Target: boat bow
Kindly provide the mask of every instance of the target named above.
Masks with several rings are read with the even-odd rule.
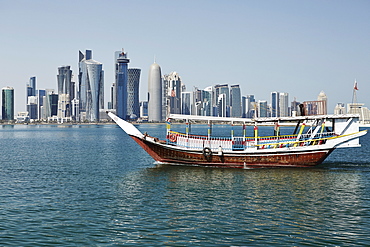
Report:
[[[108,112],[108,116],[112,118],[114,122],[116,122],[128,135],[133,136],[140,138],[143,138],[144,136],[144,134],[139,131],[135,126],[128,122],[120,118],[114,114],[110,112]]]

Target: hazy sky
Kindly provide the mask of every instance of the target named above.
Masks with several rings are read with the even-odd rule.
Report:
[[[114,78],[114,52],[123,48],[128,54],[131,61],[129,67],[142,68],[140,94],[140,100],[146,100],[149,68],[155,59],[162,69],[162,75],[174,71],[178,72],[189,92],[195,86],[202,89],[208,86],[218,84],[240,84],[243,95],[254,94],[257,99],[270,101],[271,91],[288,92],[290,101],[296,97],[297,101],[315,100],[322,89],[327,94],[330,113],[338,102],[349,103],[352,99],[353,82],[356,78],[358,83],[357,99],[370,107],[370,1],[366,0],[324,0],[290,1],[286,0],[256,1],[212,0],[160,1],[122,0],[98,1],[93,0],[83,1],[0,0],[0,33],[1,37],[0,54],[0,87],[11,86],[15,88],[16,112],[26,110],[26,86],[31,76],[37,76],[37,89],[57,89],[56,75],[58,66],[71,65],[74,74],[78,74],[78,51],[93,50],[93,59],[102,63],[105,71],[105,102],[109,101],[109,91]]]

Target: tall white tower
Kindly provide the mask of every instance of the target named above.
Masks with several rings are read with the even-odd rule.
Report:
[[[153,63],[150,67],[148,77],[148,120],[153,122],[154,121],[162,121],[162,94],[161,73],[161,69],[159,65],[155,63]]]

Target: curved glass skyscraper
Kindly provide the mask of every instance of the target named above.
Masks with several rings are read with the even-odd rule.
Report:
[[[102,63],[96,61],[92,59],[92,54],[91,50],[87,50],[85,55],[80,52],[79,73],[79,90],[80,110],[80,114],[84,117],[80,118],[92,122],[99,121],[99,109],[104,107],[104,72],[102,69]]]

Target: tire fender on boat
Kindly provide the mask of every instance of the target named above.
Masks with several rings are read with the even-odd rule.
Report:
[[[205,147],[204,149],[203,147],[203,155],[208,159],[210,156],[211,158],[212,153],[211,149],[209,147]]]

